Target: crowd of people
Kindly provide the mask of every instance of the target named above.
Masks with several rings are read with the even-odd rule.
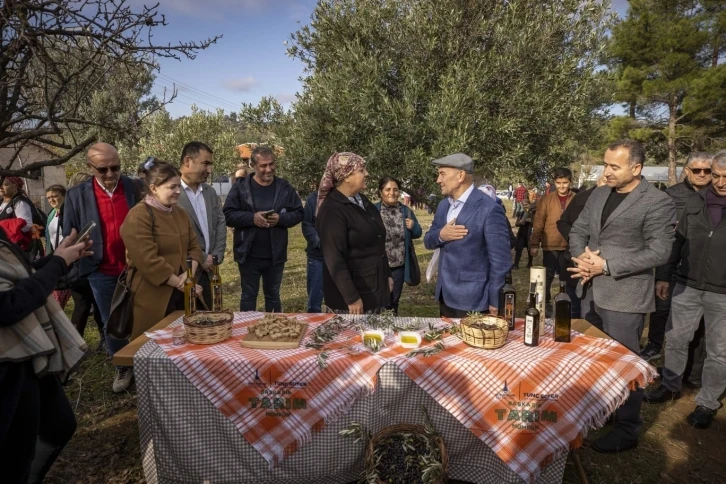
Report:
[[[71,372],[88,349],[82,338],[92,310],[109,357],[129,343],[107,334],[113,299],[119,278],[123,276],[134,297],[132,340],[184,304],[183,293],[189,268],[194,276],[195,290],[211,307],[210,272],[224,260],[228,226],[233,230],[233,255],[240,272],[240,311],[256,311],[261,281],[265,312],[282,312],[280,289],[288,254],[289,229],[301,223],[307,246],[307,311],[360,314],[388,309],[397,314],[404,284],[417,285],[421,276],[412,240],[422,237],[425,248],[437,251],[435,296],[441,317],[462,317],[474,311],[498,314],[498,293],[510,271],[518,269],[524,251],[530,268],[541,250],[546,273],[546,304],[551,313],[551,285],[556,277],[565,282],[574,317],[583,317],[644,359],[654,359],[666,348],[661,384],[647,393],[638,387],[615,413],[612,432],[592,443],[599,452],[622,452],[638,446],[641,402],[658,403],[679,397],[683,379],[701,387],[688,423],[707,429],[720,405],[719,399],[726,386],[726,272],[722,255],[726,242],[726,154],[693,153],[688,159],[686,180],[662,192],[640,176],[646,157],[641,143],[625,139],[610,146],[604,154],[604,172],[596,187],[575,193],[570,169],[556,169],[542,194],[519,183],[509,187],[517,235],[493,186],[475,187],[473,158],[459,152],[433,161],[442,197],[425,235],[411,207],[401,202],[403,185],[394,177],[384,177],[377,185],[378,203],[365,196],[368,179],[365,159],[352,152],[335,153],[327,160],[320,183],[303,202],[291,183],[277,176],[275,153],[263,145],[253,150],[249,167],[239,166],[225,204],[207,183],[214,164],[214,149],[198,141],[185,144],[177,164],[150,157],[139,166],[138,179],[122,175],[118,151],[107,143],[97,143],[87,150],[88,174],[76,175],[67,188],[57,184],[46,189],[51,211],[41,225],[46,241],[46,257],[29,256],[30,242],[38,232],[38,217],[17,179],[8,177],[3,181],[0,214],[0,296],[5,317],[0,324],[0,402],[5,418],[0,424],[0,462],[12,462],[13,482],[39,482],[75,429],[75,421],[59,382]],[[117,367],[112,391],[124,392],[133,380],[132,368]],[[647,314],[651,314],[648,344],[641,350],[640,341]],[[75,307],[70,321],[62,309],[72,297]],[[76,241],[76,234],[93,225],[88,238]]]

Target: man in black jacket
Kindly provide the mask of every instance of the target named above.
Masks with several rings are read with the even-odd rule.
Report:
[[[255,311],[260,279],[262,278],[266,312],[281,312],[280,288],[285,264],[287,259],[288,229],[300,223],[303,217],[303,208],[300,198],[292,186],[285,180],[275,176],[276,167],[274,153],[269,147],[261,146],[253,151],[251,158],[254,174],[237,181],[227,196],[223,209],[227,225],[235,229],[233,237],[235,261],[239,264],[242,291],[240,303],[240,311]]]
[[[688,346],[703,316],[705,322],[707,355],[703,369],[702,386],[696,398],[696,409],[688,416],[688,422],[696,428],[705,429],[710,425],[720,405],[718,400],[726,388],[726,262],[723,257],[726,244],[726,150],[714,157],[711,169],[712,186],[689,198],[677,226],[676,237],[669,263],[658,270],[656,291],[666,291],[674,273],[676,283],[671,302],[672,311],[666,334],[665,361],[661,385],[646,394],[645,399],[650,403],[660,403],[679,397],[682,379],[686,364]]]
[[[698,192],[708,187],[711,182],[711,154],[702,152],[694,152],[689,155],[685,169],[687,176],[685,180],[666,189],[666,193],[672,198],[676,206],[677,219],[680,218],[688,199]],[[648,361],[659,358],[663,347],[666,325],[670,313],[671,299],[671,294],[666,292],[661,294],[656,294],[656,311],[650,314],[648,334],[648,342],[641,352],[640,356]],[[691,345],[689,353],[689,364],[686,371],[687,381],[700,387],[701,372],[704,359],[703,326],[702,323]],[[670,293],[675,285],[675,281],[670,281]]]

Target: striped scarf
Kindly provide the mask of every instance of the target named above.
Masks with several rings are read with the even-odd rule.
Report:
[[[89,348],[53,297],[49,296],[44,306],[37,308],[22,320],[10,326],[0,327],[0,363],[11,362],[17,363],[32,360],[34,370],[37,375],[58,374],[63,381],[79,365]],[[17,281],[30,277],[29,269],[6,241],[0,241],[0,291],[8,291],[13,289]]]

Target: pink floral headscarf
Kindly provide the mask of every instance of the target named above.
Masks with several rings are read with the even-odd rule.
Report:
[[[329,159],[319,186],[318,195],[318,200],[316,210],[316,215],[319,210],[324,200],[332,189],[334,188],[337,182],[341,181],[359,169],[364,167],[366,162],[362,157],[354,153],[347,152],[341,153],[334,153]]]

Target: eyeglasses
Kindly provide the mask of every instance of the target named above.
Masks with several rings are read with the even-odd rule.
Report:
[[[120,165],[115,165],[108,167],[98,167],[90,163],[88,163],[88,167],[89,166],[95,170],[100,174],[103,175],[107,174],[109,170],[114,173],[120,171],[121,167]]]
[[[710,168],[689,168],[689,169],[693,174],[698,175],[702,174],[709,175],[713,172]]]

